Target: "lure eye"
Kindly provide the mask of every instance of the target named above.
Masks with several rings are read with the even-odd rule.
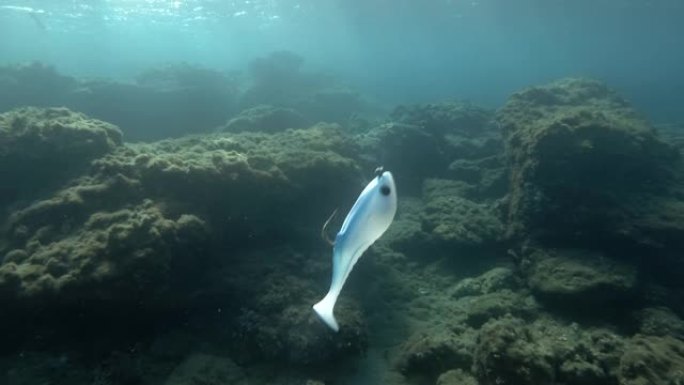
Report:
[[[380,191],[382,195],[387,196],[390,194],[391,190],[387,185],[383,185],[382,187],[381,185]]]

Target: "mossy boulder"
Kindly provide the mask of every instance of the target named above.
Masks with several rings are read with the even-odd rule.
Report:
[[[336,359],[361,354],[366,350],[368,344],[365,322],[358,306],[352,299],[341,298],[336,307],[335,314],[340,326],[339,332],[334,333],[316,316],[311,307],[324,293],[324,287],[318,288],[310,278],[303,276],[300,265],[298,270],[292,263],[307,263],[303,256],[292,255],[291,251],[271,250],[268,256],[259,257],[251,253],[252,258],[261,258],[262,262],[273,266],[262,266],[245,262],[248,266],[241,266],[238,271],[225,273],[233,284],[243,303],[239,313],[233,321],[231,339],[238,353],[237,357],[239,361],[249,363],[261,361],[276,362],[302,366],[313,366],[331,362]],[[289,258],[289,262],[282,259]]]
[[[425,131],[438,137],[450,134],[457,134],[458,136],[477,137],[482,137],[485,132],[495,129],[495,127],[490,126],[492,116],[492,112],[468,103],[460,102],[447,102],[443,103],[425,104],[403,106],[399,106],[392,112],[391,117],[396,121],[414,125],[422,127]]]
[[[459,173],[458,167],[454,165],[454,171],[450,171],[450,164],[455,161],[472,162],[472,167],[477,168],[478,177],[486,172],[480,169],[479,160],[494,156],[501,152],[501,138],[497,126],[492,124],[492,112],[463,103],[443,103],[400,106],[390,116],[392,121],[374,127],[365,134],[360,136],[360,140],[364,147],[365,156],[374,161],[382,161],[383,165],[389,169],[403,170],[397,176],[397,181],[406,186],[404,190],[411,194],[418,194],[422,181],[426,178],[437,178],[456,177]]]
[[[354,197],[365,181],[353,159],[354,147],[336,126],[319,125],[309,129],[289,131],[277,134],[212,135],[164,141],[153,144],[125,145],[92,162],[86,174],[40,200],[13,210],[6,220],[0,251],[3,258],[3,291],[10,297],[40,297],[44,294],[62,295],[66,288],[89,287],[80,294],[125,299],[128,289],[138,285],[138,296],[153,296],[164,292],[178,268],[202,275],[207,261],[187,262],[186,246],[194,249],[187,257],[197,254],[207,256],[209,245],[270,245],[285,239],[291,242],[301,236],[317,239],[320,224],[333,206]],[[141,282],[122,280],[127,275],[140,278]],[[211,263],[222,265],[224,256]]]
[[[477,380],[472,376],[466,372],[460,369],[450,370],[443,373],[439,376],[437,380],[436,385],[478,385]]]
[[[454,298],[460,298],[466,296],[471,296],[487,294],[501,290],[512,289],[516,289],[520,287],[520,281],[511,268],[505,267],[497,267],[488,271],[477,277],[471,278],[464,278],[452,289],[451,294]]]
[[[398,370],[409,378],[414,377],[435,378],[447,370],[458,369],[469,370],[473,360],[473,349],[475,345],[475,332],[471,329],[464,329],[459,332],[442,326],[420,331],[414,334],[404,343],[396,360],[395,364]]]
[[[464,307],[465,313],[465,321],[470,327],[478,328],[488,321],[510,315],[525,319],[531,319],[537,314],[539,307],[535,300],[528,294],[505,289],[473,297],[467,298],[462,298],[460,302],[465,303]]]
[[[77,80],[71,77],[60,74],[53,67],[40,62],[31,62],[21,64],[0,66],[0,113],[15,108],[26,106],[46,107],[62,105],[66,95],[77,86]]]
[[[424,206],[421,200],[417,198],[405,197],[398,201],[398,205],[397,214],[392,224],[384,235],[377,241],[377,245],[385,245],[389,246],[391,252],[399,252],[406,256],[422,257],[429,253],[430,248],[433,247],[431,236],[423,229],[421,216]]]
[[[519,319],[505,317],[498,320],[490,321],[481,328],[478,335],[474,367],[476,375],[481,384],[486,385],[530,384],[549,385],[553,384],[557,378],[554,368],[554,358],[551,346],[545,346],[539,341],[535,340],[526,328],[526,323]]]
[[[627,102],[603,84],[595,81],[579,79],[566,79],[543,86],[530,88],[512,95],[506,104],[498,113],[498,120],[504,130],[506,151],[511,169],[511,186],[508,215],[508,234],[512,236],[529,237],[557,242],[591,243],[601,240],[605,243],[617,238],[624,239],[634,217],[633,210],[645,201],[657,200],[667,195],[673,176],[673,168],[680,162],[677,149],[660,140],[654,129],[633,110]]]
[[[644,336],[637,335],[627,343],[625,352],[620,361],[620,384],[629,385],[674,385],[684,383],[684,341],[671,337]]]
[[[139,182],[145,194],[167,201],[171,201],[176,209],[183,206],[198,213],[212,221],[214,229],[225,234],[227,240],[239,241],[248,237],[257,240],[269,236],[273,239],[303,226],[314,218],[323,221],[333,207],[356,195],[366,181],[362,178],[358,164],[353,158],[356,151],[352,141],[342,133],[339,126],[320,124],[307,129],[293,130],[275,134],[243,134],[235,135],[219,134],[162,141],[152,144],[130,145],[95,162],[94,171],[100,178],[119,174]]]
[[[666,307],[649,307],[639,311],[634,315],[639,325],[639,333],[643,335],[658,336],[669,336],[681,339],[684,339],[684,321],[670,309]]]
[[[302,128],[310,126],[310,122],[302,115],[298,112],[291,108],[277,107],[266,105],[260,105],[244,110],[230,120],[223,126],[217,130],[221,132],[265,132],[270,133],[282,131],[288,128]]]
[[[229,358],[200,353],[196,353],[187,357],[181,364],[176,367],[163,385],[218,385],[231,384],[238,385],[242,384],[246,385],[248,382],[244,371],[239,367]]]
[[[566,308],[570,305],[585,307],[590,306],[601,308],[608,304],[624,303],[631,300],[636,292],[637,286],[637,272],[634,266],[623,261],[609,258],[598,252],[574,249],[558,249],[553,251],[536,250],[530,257],[530,264],[527,275],[527,282],[533,293],[548,304],[561,308]]]
[[[48,224],[35,230],[25,241],[22,247],[7,252],[0,266],[0,292],[5,299],[16,300],[23,298],[58,298],[59,302],[73,303],[85,299],[107,299],[121,301],[152,298],[165,291],[173,258],[185,258],[185,251],[204,240],[206,236],[205,223],[195,216],[185,215],[175,218],[167,218],[152,201],[146,201],[141,205],[112,212],[97,212],[90,215],[83,224],[68,232]]]
[[[423,187],[423,198],[425,202],[425,207],[423,215],[423,227],[437,242],[463,247],[469,247],[486,245],[490,247],[495,244],[503,237],[504,229],[495,203],[489,202],[476,202],[464,197],[468,187],[461,182],[448,180],[427,179]]]
[[[541,317],[532,322],[526,322],[518,318],[504,317],[487,323],[479,330],[473,370],[481,385],[510,384],[555,384],[559,383],[576,385],[591,384],[616,384],[620,359],[625,350],[623,338],[606,329],[584,329],[575,324],[565,324],[549,318]]]
[[[92,79],[80,81],[78,85],[61,103],[71,108],[116,124],[125,132],[127,140],[137,141],[144,140],[157,140],[208,131],[224,123],[236,110],[236,100],[239,92],[237,82],[232,75],[184,63],[174,63],[144,70],[136,76],[135,82],[124,82],[105,79]]]
[[[3,155],[15,155],[22,154],[29,159],[38,159],[53,156],[57,161],[59,157],[77,159],[91,159],[105,154],[122,144],[122,135],[120,130],[112,124],[90,118],[83,114],[75,112],[65,108],[46,108],[24,107],[0,115],[0,127],[2,151]]]
[[[116,126],[63,108],[46,108],[24,107],[0,114],[0,173],[2,180],[0,184],[0,205],[16,200],[35,198],[38,193],[44,193],[46,189],[53,188],[84,172],[92,160],[110,152],[122,145],[122,133]]]
[[[374,127],[364,134],[359,136],[359,140],[364,150],[364,155],[370,162],[381,162],[384,167],[389,170],[401,170],[396,173],[397,183],[402,186],[404,191],[408,193],[414,193],[418,192],[423,179],[427,177],[435,177],[444,175],[449,162],[449,156],[445,143],[441,141],[439,137],[427,131],[422,126],[396,122],[389,122],[384,124]]]
[[[344,124],[355,115],[365,113],[371,109],[369,103],[357,92],[336,80],[333,76],[321,73],[309,72],[302,70],[303,58],[295,53],[287,51],[275,51],[265,56],[256,58],[249,63],[248,67],[249,83],[247,89],[241,94],[239,106],[245,109],[265,104],[285,108],[292,108],[300,112],[309,120],[316,122],[326,122]]]

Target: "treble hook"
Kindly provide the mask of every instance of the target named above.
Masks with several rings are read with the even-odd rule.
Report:
[[[335,209],[328,219],[326,221],[322,227],[321,233],[321,237],[332,246],[336,243],[332,240],[331,240],[327,233],[327,227],[331,221],[335,216],[338,210],[339,209]]]

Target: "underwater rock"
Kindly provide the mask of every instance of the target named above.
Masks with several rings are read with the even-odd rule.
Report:
[[[506,317],[501,319],[488,322],[480,330],[478,334],[474,362],[474,368],[476,376],[482,385],[506,385],[529,384],[550,385],[554,383],[556,375],[554,368],[554,358],[551,346],[545,346],[542,341],[536,340],[530,335],[525,322],[519,319]]]
[[[608,331],[599,329],[583,331],[575,324],[571,324],[570,327],[552,326],[546,330],[551,330],[556,335],[550,335],[546,342],[554,347],[556,359],[559,363],[557,370],[558,381],[570,385],[597,385],[617,383],[617,376],[620,358],[624,350],[624,342],[622,338]]]
[[[147,69],[136,75],[135,80],[137,85],[163,91],[192,90],[204,90],[205,92],[212,90],[218,93],[225,92],[230,94],[236,92],[236,86],[235,81],[222,72],[182,62],[173,64],[164,65]]]
[[[175,202],[208,217],[215,232],[224,234],[227,240],[244,241],[248,237],[254,240],[274,239],[284,232],[288,233],[298,228],[298,223],[309,223],[313,215],[319,221],[324,219],[334,205],[355,194],[362,182],[357,163],[351,158],[355,152],[352,141],[342,134],[338,126],[319,124],[308,129],[294,130],[276,134],[211,135],[163,141],[154,144],[130,146],[95,162],[94,167],[97,173],[105,176],[121,174],[140,183],[147,195]]]
[[[166,385],[225,385],[229,384],[234,385],[247,385],[248,381],[242,369],[239,367],[229,358],[200,353],[196,353],[187,357],[181,364],[176,367],[168,378],[164,383]]]
[[[241,96],[239,104],[242,109],[246,109],[260,105],[269,105],[293,109],[302,113],[307,120],[314,121],[344,124],[358,115],[364,114],[372,110],[370,103],[363,99],[359,93],[348,87],[341,84],[331,76],[318,73],[306,72],[301,70],[304,59],[299,55],[289,51],[276,51],[266,56],[257,58],[249,63],[248,72],[251,82],[249,86]]]
[[[0,383],[8,385],[19,385],[52,384],[60,383],[71,384],[98,384],[90,381],[90,372],[86,366],[69,353],[61,352],[39,351],[41,352],[25,351],[15,355],[4,355],[0,356]]]
[[[469,369],[473,361],[473,352],[475,344],[475,332],[471,329],[465,329],[459,333],[444,327],[438,327],[421,331],[413,335],[403,344],[395,363],[398,370],[407,377],[429,377],[436,378],[439,374],[452,369]]]
[[[182,63],[149,69],[138,75],[136,84],[109,80],[83,80],[61,75],[52,67],[35,62],[27,65],[0,67],[0,112],[23,106],[51,107],[63,106],[118,125],[125,132],[127,140],[147,140],[164,138],[209,130],[223,123],[234,112],[238,92],[236,79],[219,72]]]
[[[625,350],[623,338],[605,329],[582,329],[576,324],[567,325],[548,318],[541,317],[533,322],[526,322],[520,319],[509,317],[505,317],[487,323],[479,330],[475,355],[474,373],[482,385],[511,384],[541,384],[596,385],[617,383],[617,375],[621,356]]]
[[[482,137],[484,133],[495,128],[489,126],[492,116],[492,112],[468,103],[452,102],[445,103],[427,104],[405,106],[399,106],[392,112],[391,116],[395,121],[420,127],[430,134],[442,137],[448,134],[457,134],[458,136],[473,137]]]
[[[75,89],[68,94],[62,104],[95,117],[117,124],[125,133],[126,139],[130,141],[155,140],[208,131],[224,123],[236,109],[237,88],[235,81],[219,72],[181,64],[148,70],[140,75],[137,83],[128,83],[109,80],[93,80],[81,81]]]
[[[509,181],[508,169],[502,156],[496,155],[475,159],[457,159],[450,163],[448,167],[447,176],[451,179],[464,182],[472,186],[468,193],[470,197],[481,199],[495,199],[504,197],[508,193]]]
[[[488,294],[497,291],[508,289],[517,289],[520,285],[519,279],[510,268],[502,267],[496,267],[475,278],[464,278],[455,286],[451,293],[454,298],[458,298],[466,296],[471,296]]]
[[[637,272],[635,267],[624,262],[606,257],[599,252],[573,249],[558,249],[551,251],[537,250],[533,252],[526,263],[530,264],[526,275],[528,284],[535,296],[544,301],[549,305],[560,307],[576,306],[601,308],[607,304],[611,304],[611,308],[616,307],[615,303],[624,303],[633,299],[637,285]]]
[[[359,141],[364,148],[364,152],[370,161],[376,162],[380,161],[388,170],[402,170],[397,176],[397,183],[404,186],[404,191],[417,193],[424,178],[443,175],[449,162],[444,143],[440,142],[439,137],[429,133],[419,126],[400,123],[389,122],[372,128],[368,133],[359,136]]]
[[[469,374],[460,369],[450,370],[443,373],[439,376],[437,380],[436,385],[478,385],[477,380]]]
[[[50,107],[64,105],[64,97],[77,86],[77,79],[59,74],[53,67],[40,62],[32,62],[24,64],[5,66],[0,66],[0,113],[14,108],[27,106],[44,107]]]
[[[170,265],[202,275],[203,263],[189,263],[183,260],[186,246],[202,251],[208,237],[223,245],[272,244],[284,238],[291,242],[299,236],[317,237],[319,224],[335,204],[355,195],[363,182],[355,161],[338,153],[343,151],[351,156],[355,151],[352,142],[342,134],[337,126],[318,125],[306,130],[293,130],[275,135],[253,134],[230,136],[220,135],[163,141],[153,144],[124,145],[92,163],[89,174],[73,181],[64,188],[25,207],[17,207],[7,219],[0,246],[3,295],[16,299],[20,297],[41,298],[47,293],[72,302],[83,296],[124,299],[165,293]],[[140,277],[140,281],[122,280],[124,276]],[[138,286],[135,296],[127,291]]]
[[[122,135],[120,130],[112,124],[89,118],[83,114],[71,111],[65,108],[46,108],[24,107],[0,114],[0,144],[3,157],[24,155],[27,159],[45,159],[54,162],[61,158],[84,162],[111,151],[122,143]]]
[[[241,112],[235,117],[230,120],[223,126],[217,129],[221,132],[260,132],[271,133],[281,131],[290,128],[301,128],[308,127],[310,123],[302,114],[290,108],[277,107],[265,105],[260,105],[255,107],[249,108]]]
[[[629,385],[670,385],[684,383],[684,342],[678,339],[670,337],[643,336],[638,335],[630,340],[625,347],[625,352],[620,361],[620,370],[619,374],[620,384]]]
[[[524,319],[530,319],[537,314],[539,307],[532,297],[506,289],[468,298],[462,298],[460,302],[466,302],[464,307],[465,311],[465,321],[470,327],[479,328],[487,321],[510,315]]]
[[[438,242],[464,247],[483,246],[494,247],[504,234],[504,227],[500,219],[495,205],[488,203],[478,203],[463,197],[463,190],[468,191],[469,186],[457,181],[432,179],[427,179],[423,187],[423,198],[425,202],[425,209],[422,217],[424,230],[430,234]]]
[[[684,321],[671,310],[665,307],[653,307],[643,309],[636,313],[636,318],[639,324],[639,332],[644,335],[651,336],[670,336],[684,340]]]
[[[86,170],[92,160],[112,151],[122,144],[122,133],[116,126],[63,108],[46,108],[24,107],[0,114],[0,173],[3,177],[0,183],[0,206],[16,200],[28,200],[47,189],[63,184]]]
[[[653,129],[633,111],[627,102],[603,84],[591,80],[565,79],[543,86],[530,88],[514,94],[496,116],[504,131],[506,151],[511,169],[511,187],[508,215],[508,234],[512,236],[529,237],[557,242],[573,242],[577,245],[595,242],[609,243],[611,239],[637,238],[651,234],[645,228],[636,235],[630,224],[640,213],[639,206],[667,195],[674,168],[679,161],[679,153],[675,148],[660,140]],[[662,209],[653,215],[669,215]]]
[[[466,104],[450,103],[398,107],[391,116],[394,121],[375,126],[366,133],[359,136],[366,157],[377,162],[378,157],[387,168],[403,170],[396,181],[409,186],[408,193],[417,194],[422,181],[427,178],[466,177],[467,181],[473,184],[485,183],[492,186],[493,170],[497,174],[502,174],[505,167],[504,163],[499,155],[503,147],[499,128],[492,124],[492,112]],[[483,187],[481,191],[491,191],[492,187]],[[459,163],[467,166],[469,170],[459,167]],[[501,195],[506,192],[502,190]]]
[[[84,223],[69,231],[46,224],[26,239],[21,248],[8,252],[0,266],[0,292],[3,298],[16,300],[22,298],[58,298],[58,302],[72,303],[85,299],[104,299],[134,302],[141,297],[154,297],[165,290],[171,262],[175,258],[184,258],[188,246],[203,242],[206,236],[205,224],[195,216],[185,215],[170,219],[150,200],[140,205],[112,212],[97,212],[90,215]]]
[[[413,255],[418,256],[427,254],[431,246],[431,236],[423,230],[421,217],[424,206],[420,199],[409,197],[404,197],[398,200],[398,213],[392,224],[384,235],[377,242],[378,245],[389,245],[392,251],[402,253],[406,255]]]
[[[246,301],[235,320],[232,339],[238,353],[237,359],[241,362],[268,361],[307,366],[313,366],[330,362],[341,357],[357,355],[363,353],[368,345],[365,323],[357,306],[347,298],[341,300],[336,309],[336,316],[340,324],[339,333],[331,333],[327,326],[320,321],[311,309],[311,304],[315,302],[320,294],[312,281],[296,276],[302,272],[294,271],[287,275],[288,267],[282,265],[278,272],[264,273],[265,267],[257,266],[252,269],[241,269],[239,277],[234,278],[241,282],[237,286],[243,290],[242,299]],[[268,259],[282,258],[286,255],[275,254]],[[261,283],[255,285],[255,279],[259,275]],[[298,261],[301,257],[290,256]],[[248,289],[246,282],[253,287]]]
[[[335,122],[348,126],[361,116],[370,114],[373,115],[374,109],[368,101],[364,99],[360,93],[347,86],[335,85],[331,85],[315,92],[310,96],[299,103],[297,107],[306,116],[315,121]]]

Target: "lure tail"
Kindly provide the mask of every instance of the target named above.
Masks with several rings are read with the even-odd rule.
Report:
[[[338,296],[339,295],[333,292],[329,292],[324,298],[313,306],[314,310],[321,320],[327,324],[330,328],[337,332],[339,330],[339,326],[333,314],[335,304]]]

